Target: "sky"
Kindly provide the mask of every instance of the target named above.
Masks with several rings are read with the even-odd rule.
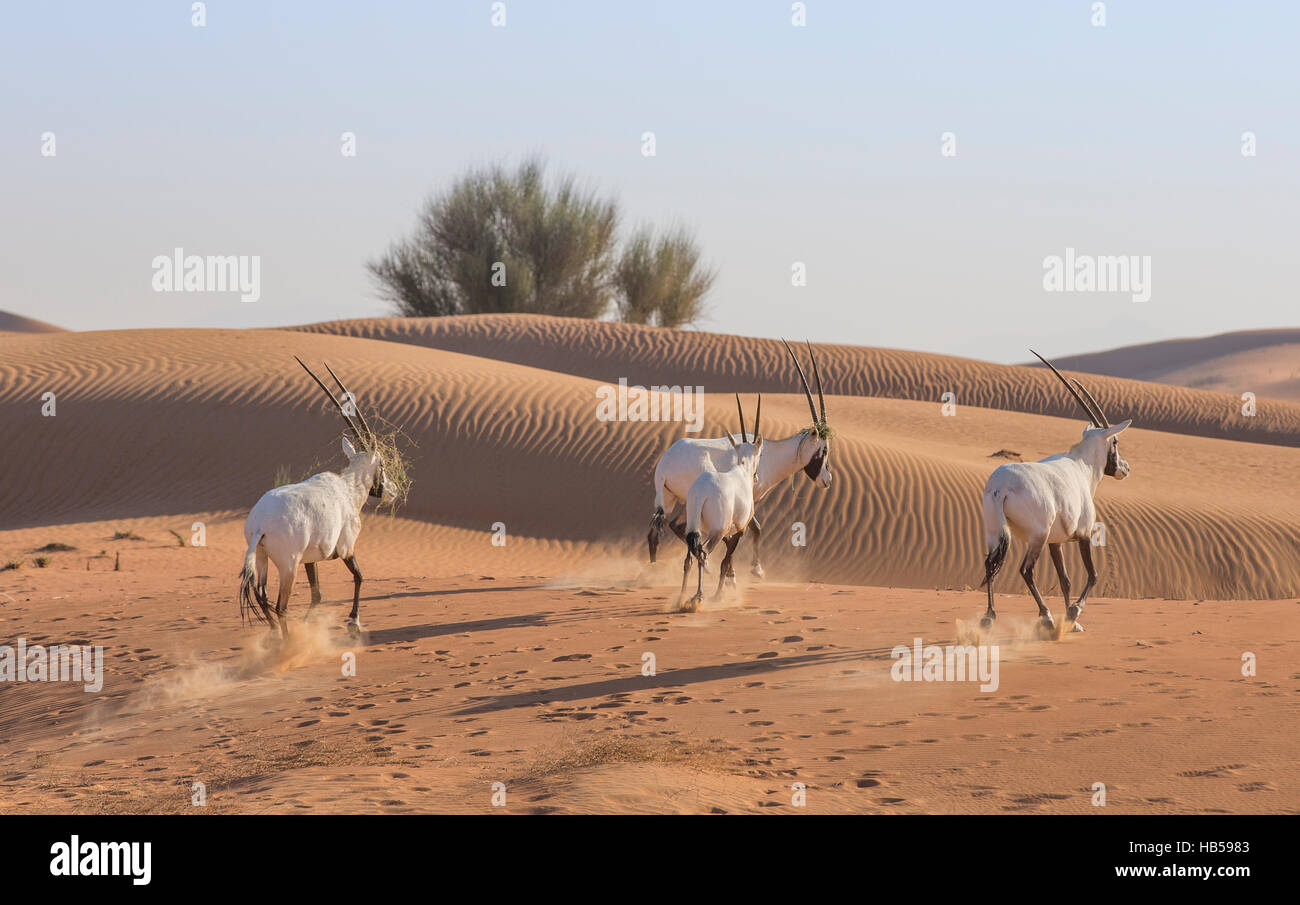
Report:
[[[1005,362],[1026,360],[1028,346],[1058,356],[1159,339],[1300,324],[1292,273],[1300,216],[1300,3],[1106,2],[1101,26],[1092,0],[1020,2],[807,2],[801,27],[788,0],[737,2],[504,2],[505,27],[494,26],[492,0],[351,3],[210,1],[197,28],[190,1],[8,5],[0,30],[0,308],[74,329],[273,326],[389,314],[364,265],[411,229],[422,200],[468,168],[542,153],[552,166],[620,199],[625,223],[685,224],[719,273],[702,330],[935,351]],[[184,254],[257,256],[261,294],[154,291],[155,257]],[[1149,262],[1149,292],[1044,289],[1045,262],[1072,249],[1080,257],[1123,256]],[[355,134],[355,157],[341,153],[343,132]],[[643,155],[643,133],[655,133],[655,155]],[[807,284],[791,285],[799,262]]]

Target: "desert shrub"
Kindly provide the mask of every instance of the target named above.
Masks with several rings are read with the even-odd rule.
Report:
[[[694,238],[681,227],[657,238],[648,226],[634,234],[620,253],[618,243],[619,206],[616,200],[580,186],[573,174],[548,179],[544,162],[532,157],[513,169],[498,165],[470,171],[456,179],[448,189],[425,200],[415,230],[367,265],[379,294],[403,317],[512,312],[599,318],[611,313],[627,321],[675,326],[699,320],[716,274],[702,266]]]

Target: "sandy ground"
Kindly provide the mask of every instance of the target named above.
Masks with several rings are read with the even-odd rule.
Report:
[[[1111,378],[1086,378],[1113,418],[1136,418],[1121,442],[1133,476],[1097,492],[1108,543],[1098,550],[1101,580],[1082,620],[1088,631],[1041,641],[1014,568],[998,576],[998,627],[986,638],[973,633],[983,607],[979,497],[985,477],[1003,461],[1058,453],[1078,438],[1081,422],[1041,370],[835,345],[820,351],[833,439],[829,491],[796,474],[764,502],[766,583],[751,582],[749,541],[737,552],[742,589],[695,615],[670,612],[681,576],[678,544],[653,568],[644,555],[654,458],[683,431],[680,423],[603,423],[594,417],[597,386],[614,381],[704,385],[706,436],[734,426],[734,392],[764,391],[764,433],[782,437],[807,426],[808,410],[778,344],[762,340],[529,317],[346,322],[291,331],[179,330],[0,334],[0,420],[7,432],[0,472],[0,568],[0,631],[0,643],[103,645],[106,686],[96,695],[66,683],[0,683],[0,811],[194,811],[192,784],[204,783],[207,812],[385,811],[522,812],[1094,812],[1095,783],[1102,783],[1108,812],[1300,811],[1296,702],[1300,573],[1300,404],[1267,399],[1247,418],[1233,395]],[[244,514],[274,480],[340,466],[339,426],[290,356],[333,363],[370,410],[405,429],[416,485],[399,517],[367,514],[358,553],[365,575],[360,642],[341,629],[352,586],[341,564],[322,565],[326,603],[308,624],[302,576],[291,605],[296,637],[285,647],[240,624],[235,596]],[[978,640],[1000,652],[997,689],[966,681],[895,682],[891,651],[918,638],[928,646]],[[1057,582],[1044,562],[1039,580],[1060,619]],[[806,526],[807,547],[789,543],[796,521]],[[939,405],[948,387],[958,395],[954,416]],[[491,543],[496,522],[507,528],[506,546]]]
[[[1295,724],[1298,639],[1296,601],[1189,601],[1096,599],[1085,611],[1088,630],[1054,642],[1033,638],[1026,598],[1000,598],[998,689],[983,693],[977,683],[893,681],[891,651],[895,644],[952,644],[983,608],[974,593],[764,583],[691,615],[665,613],[674,589],[623,582],[584,582],[527,575],[387,576],[366,582],[361,644],[341,631],[347,583],[338,568],[324,570],[326,602],[286,647],[267,645],[262,630],[236,630],[228,576],[166,577],[141,572],[25,570],[5,594],[4,629],[47,644],[81,633],[106,646],[108,682],[99,696],[52,684],[6,688],[0,732],[7,740],[0,799],[3,811],[192,812],[192,783],[204,782],[209,812],[979,812],[1085,813],[1095,811],[1093,783],[1105,783],[1109,812],[1246,812],[1298,810]],[[1249,650],[1259,658],[1256,677],[1241,676],[1241,655]],[[204,551],[176,549],[159,557],[180,561]],[[505,783],[505,807],[491,804],[495,782]],[[793,805],[796,782],[806,785],[806,806]],[[355,676],[343,676],[344,654],[355,654]],[[654,656],[655,676],[642,675],[645,655]]]

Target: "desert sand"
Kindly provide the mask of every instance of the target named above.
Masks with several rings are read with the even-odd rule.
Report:
[[[31,318],[5,311],[0,311],[0,332],[27,333],[39,333],[62,332],[64,328]]]
[[[1084,422],[1045,370],[853,346],[817,346],[834,437],[829,491],[798,474],[764,502],[766,582],[748,576],[749,542],[737,552],[741,589],[695,614],[673,613],[683,549],[674,541],[653,568],[644,556],[653,464],[681,424],[598,422],[595,389],[606,382],[704,386],[706,436],[735,425],[733,393],[764,393],[764,434],[782,437],[808,425],[808,410],[779,342],[512,314],[495,317],[346,321],[285,330],[154,330],[0,333],[0,421],[6,428],[0,471],[0,561],[22,565],[0,573],[0,642],[103,644],[108,676],[99,695],[60,683],[0,684],[0,811],[192,811],[192,783],[206,783],[206,812],[1094,812],[1094,783],[1105,783],[1110,812],[1297,811],[1296,595],[1300,593],[1300,403],[1264,398],[1248,417],[1236,395],[1115,377],[1084,377],[1112,420],[1135,419],[1121,442],[1133,476],[1103,483],[1097,497],[1107,536],[1083,633],[1039,641],[1029,629],[1034,606],[1012,568],[998,577],[1000,686],[893,681],[893,646],[962,642],[983,607],[979,495],[988,472],[1009,458],[1037,459],[1070,446]],[[241,628],[235,594],[246,511],[278,478],[340,468],[339,424],[291,355],[335,366],[367,409],[408,434],[415,486],[397,516],[368,512],[357,555],[365,573],[359,643],[342,631],[352,584],[340,563],[321,565],[325,604],[308,624],[302,576],[290,608],[296,637],[286,648],[266,644],[265,629]],[[1055,575],[1042,563],[1039,584],[1059,615]],[[794,522],[806,524],[807,547],[790,544]],[[1257,658],[1257,675],[1242,676],[1245,653]],[[504,783],[506,806],[492,806],[495,782]],[[505,524],[506,545],[492,544],[495,523]]]
[[[1097,353],[1066,356],[1055,362],[1058,366],[1090,373],[1124,377],[1235,394],[1250,392],[1260,397],[1300,401],[1300,329],[1275,329],[1236,332],[1200,338],[1170,340],[1124,347]]]

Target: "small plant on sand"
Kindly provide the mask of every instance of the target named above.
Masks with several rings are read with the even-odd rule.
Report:
[[[132,530],[128,529],[126,530],[118,530],[113,533],[112,540],[127,540],[142,541],[146,539]]]
[[[173,529],[168,529],[171,534],[177,539],[178,546],[185,547],[186,545],[185,541],[181,534]]]
[[[34,562],[38,568],[46,568],[51,563],[52,559],[50,556],[43,555],[35,557]]]
[[[51,542],[33,551],[35,553],[71,552],[77,550],[75,546],[59,542]]]
[[[22,559],[10,559],[0,569],[0,571],[11,571],[21,569],[24,563]]]

